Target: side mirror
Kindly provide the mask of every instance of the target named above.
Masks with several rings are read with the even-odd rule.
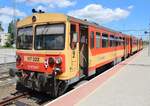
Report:
[[[73,43],[77,43],[78,41],[78,36],[77,32],[74,32],[72,37],[72,41]]]

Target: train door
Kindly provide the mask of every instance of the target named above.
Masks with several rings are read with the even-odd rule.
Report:
[[[80,73],[80,78],[84,77],[88,75],[88,27],[89,26],[85,25],[80,24],[79,30],[80,34],[80,38],[79,36],[80,40],[79,45],[79,59]]]
[[[79,24],[77,24],[73,22],[71,22],[70,29],[70,36],[71,34],[70,39],[71,55],[70,53],[71,59],[71,68],[72,72],[75,72],[79,70],[79,44],[78,40],[79,36]]]
[[[140,45],[138,38],[137,40],[138,44],[137,51],[139,51]]]
[[[128,39],[128,55],[129,57],[131,53],[130,49],[131,51],[131,46],[129,45],[131,45],[130,41],[130,37],[128,37],[127,41]]]
[[[130,54],[132,54],[132,48],[133,44],[132,41],[132,37],[130,37]]]
[[[124,58],[126,58],[128,53],[127,42],[127,38],[125,37],[123,38],[124,46]]]

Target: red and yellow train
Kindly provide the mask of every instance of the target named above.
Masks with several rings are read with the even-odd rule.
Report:
[[[17,41],[16,45],[17,49],[16,54],[17,55],[16,62],[16,69],[10,69],[10,75],[14,77],[14,76],[18,76],[17,85],[17,89],[25,87],[38,91],[47,93],[54,97],[56,97],[64,93],[68,86],[82,79],[83,78],[87,78],[93,75],[97,72],[99,68],[105,65],[110,63],[114,65],[126,58],[135,53],[143,48],[142,44],[142,40],[132,36],[121,33],[99,25],[95,23],[91,23],[85,20],[81,20],[73,17],[62,14],[37,13],[22,20],[17,23]]]

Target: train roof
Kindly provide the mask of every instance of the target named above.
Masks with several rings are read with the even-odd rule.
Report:
[[[95,22],[91,22],[86,19],[84,20],[77,18],[67,15],[72,21],[74,21],[78,22],[82,24],[89,25],[96,27],[101,28],[105,30],[107,30],[114,33],[123,33],[106,27],[99,24]]]
[[[101,25],[95,22],[91,22],[86,19],[84,20],[77,18],[67,15],[66,16],[70,18],[70,20],[81,23],[81,24],[90,25],[95,27],[100,28],[104,30],[108,31],[112,33],[115,33],[122,34],[128,37],[130,36],[134,38],[138,38],[132,35],[126,34],[122,32],[109,28]]]
[[[98,24],[98,23],[87,21],[89,20],[84,20],[70,16],[65,14],[57,13],[36,13],[31,16],[29,16],[22,20],[17,23],[17,27],[25,26],[27,24],[31,24],[32,22],[32,18],[33,16],[40,17],[41,17],[41,19],[37,18],[38,19],[37,22],[41,22],[40,23],[48,21],[55,20],[51,18],[54,17],[55,17],[56,22],[57,21],[59,20],[63,21],[67,21],[68,20],[77,22],[85,25],[90,26],[88,25],[103,29],[104,30],[108,31],[112,33],[116,33],[121,34],[128,36],[132,36],[130,35],[128,35],[118,31],[112,29]]]

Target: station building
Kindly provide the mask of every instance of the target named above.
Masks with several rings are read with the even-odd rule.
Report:
[[[1,32],[0,33],[0,46],[4,46],[6,43],[8,39],[9,33]]]

